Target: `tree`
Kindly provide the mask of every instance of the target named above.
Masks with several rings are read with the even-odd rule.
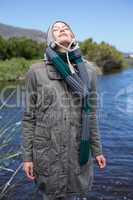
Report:
[[[0,38],[0,59],[4,60],[6,59],[10,59],[14,57],[23,57],[27,59],[38,59],[43,58],[45,47],[46,49],[46,44],[44,43],[39,43],[36,41],[34,41],[31,39],[24,37],[19,38],[15,37],[10,38],[6,40],[1,37]]]
[[[95,62],[98,66],[103,68],[105,71],[114,68],[121,68],[123,66],[124,62],[123,56],[121,52],[120,52],[113,46],[103,41],[99,44],[98,44],[91,39],[93,38],[89,38],[80,43],[80,46],[83,53],[88,60]]]
[[[7,43],[5,39],[0,36],[0,59],[2,60],[6,59],[7,51]]]

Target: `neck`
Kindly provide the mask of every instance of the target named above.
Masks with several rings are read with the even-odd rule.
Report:
[[[57,44],[56,49],[60,52],[66,52],[67,50],[66,51],[65,47],[68,48],[70,44],[71,43],[65,42],[63,43],[60,44],[60,43]],[[63,49],[63,47],[64,47],[64,48]]]
[[[65,52],[67,51],[61,47],[58,46],[56,49],[60,52],[66,53]]]

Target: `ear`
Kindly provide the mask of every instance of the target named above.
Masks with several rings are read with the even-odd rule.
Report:
[[[72,31],[71,33],[71,37],[74,38],[75,37]]]

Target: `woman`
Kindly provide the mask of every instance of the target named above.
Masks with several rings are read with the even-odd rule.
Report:
[[[104,168],[106,164],[106,160],[102,152],[99,131],[97,127],[96,110],[97,101],[96,100],[96,75],[95,71],[82,56],[78,44],[72,31],[69,25],[61,21],[57,21],[49,27],[47,34],[47,44],[48,46],[45,53],[45,60],[44,62],[32,65],[26,74],[26,109],[23,116],[22,125],[22,145],[24,165],[23,168],[28,178],[35,181],[40,191],[42,191],[44,199],[54,200],[63,197],[81,196],[86,197],[92,186],[93,178],[93,158],[95,158],[100,168]]]

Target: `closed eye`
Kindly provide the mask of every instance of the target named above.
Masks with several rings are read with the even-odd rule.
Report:
[[[65,26],[66,27],[61,28],[57,27],[59,28],[54,28],[53,31],[55,32],[61,30],[69,30],[69,28]]]

